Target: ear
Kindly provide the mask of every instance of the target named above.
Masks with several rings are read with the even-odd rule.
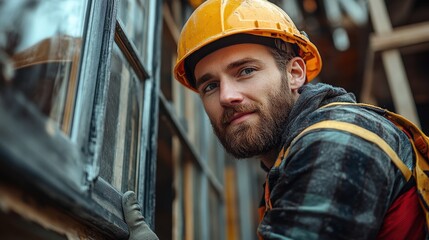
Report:
[[[297,91],[300,87],[304,85],[306,81],[306,65],[304,60],[300,57],[294,57],[288,62],[287,69],[287,75],[288,73],[290,87],[292,91]]]

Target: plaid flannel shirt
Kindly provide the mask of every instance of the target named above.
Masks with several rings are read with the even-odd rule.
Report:
[[[270,194],[269,198],[273,208],[265,212],[258,228],[258,234],[265,239],[375,239],[382,224],[384,216],[390,205],[403,190],[406,183],[401,173],[385,153],[376,146],[350,133],[328,129],[312,131],[296,141],[278,167],[273,167],[268,171],[266,184]],[[413,155],[411,146],[405,134],[383,117],[374,112],[355,106],[338,106],[320,109],[318,108],[331,102],[354,102],[354,96],[342,89],[323,84],[307,84],[301,90],[301,94],[290,115],[284,137],[284,146],[288,147],[292,139],[308,126],[324,120],[337,120],[356,124],[381,136],[392,148],[410,169],[413,167]],[[263,198],[261,206],[266,204]]]

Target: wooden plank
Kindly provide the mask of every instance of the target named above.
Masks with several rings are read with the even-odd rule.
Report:
[[[220,181],[214,173],[209,167],[207,161],[202,160],[202,158],[190,141],[186,136],[186,132],[182,125],[173,112],[170,105],[161,92],[159,96],[160,98],[160,111],[167,118],[163,118],[167,126],[171,128],[172,131],[176,132],[176,133],[183,145],[184,150],[189,152],[191,155],[195,165],[199,167],[205,175],[207,175],[209,182],[219,196],[220,199],[223,199],[224,188]]]
[[[239,208],[237,207],[238,201],[237,191],[236,187],[239,187],[236,185],[237,181],[234,167],[228,166],[225,169],[225,181],[230,184],[225,184],[226,196],[225,194],[226,208],[226,235],[228,240],[240,239],[238,230],[240,226],[239,221],[239,217],[237,213]]]
[[[27,220],[29,224],[36,226],[47,231],[52,231],[51,236],[54,239],[105,239],[108,237],[103,235],[96,231],[96,229],[74,218],[61,210],[61,209],[51,205],[46,201],[40,199],[36,199],[33,195],[24,189],[20,189],[15,186],[2,183],[0,185],[0,203],[1,207],[0,212],[7,214],[12,218],[8,220],[8,224],[19,216],[23,219]],[[21,239],[22,235],[28,229],[21,229],[29,226],[23,225],[21,226],[17,226],[17,229],[11,229],[10,231],[16,230],[14,238],[10,238],[6,237],[14,232],[6,232],[10,229],[1,229],[7,233],[0,231],[2,239]],[[27,238],[36,239],[43,239],[37,237],[38,232],[28,232]],[[47,237],[45,232],[43,240]],[[6,223],[2,223],[3,228]]]
[[[194,206],[195,192],[196,192],[193,184],[195,179],[194,174],[194,170],[193,165],[191,161],[185,161],[183,167],[184,165],[184,192],[185,226],[185,239],[195,239],[194,235],[195,231],[194,227],[200,227],[199,223],[195,222],[194,213],[195,211]]]
[[[398,50],[390,50],[382,52],[382,59],[394,104],[397,112],[406,117],[420,127],[419,119],[409,83],[406,74],[402,59]],[[376,36],[390,34],[392,31],[392,27],[384,0],[372,0],[368,2],[369,6],[369,10]]]
[[[393,99],[394,104],[398,113],[407,117],[411,121],[417,125],[420,126],[419,120],[412,93],[407,78],[405,70],[400,54],[398,50],[390,50],[382,53],[382,60],[385,67],[390,89]]]
[[[363,84],[361,94],[360,101],[366,103],[377,105],[377,103],[372,93],[373,79],[374,70],[373,72],[374,60],[374,52],[369,48],[368,48],[366,56],[364,74]]]
[[[380,51],[403,47],[426,42],[429,42],[429,22],[421,22],[423,23],[414,24],[402,27],[395,28],[393,32],[382,34],[373,34],[370,38],[370,46],[373,51]]]
[[[177,45],[180,34],[180,31],[178,27],[170,10],[170,7],[166,4],[168,3],[164,3],[163,6],[163,17],[164,21],[166,24],[167,28],[170,32],[173,37],[173,39],[176,44]]]
[[[392,27],[387,10],[385,5],[384,0],[370,0],[372,1],[368,1],[369,11],[371,17],[374,30],[376,34],[390,33],[392,31]]]

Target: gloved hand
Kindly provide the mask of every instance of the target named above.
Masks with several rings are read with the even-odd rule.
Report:
[[[124,217],[129,229],[130,235],[128,240],[158,240],[157,236],[149,227],[144,220],[141,210],[140,206],[137,201],[136,194],[131,191],[127,191],[122,198],[122,205]]]

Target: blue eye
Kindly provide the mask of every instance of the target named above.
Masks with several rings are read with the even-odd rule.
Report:
[[[209,83],[205,86],[204,87],[202,90],[203,93],[207,93],[213,90],[218,87],[218,83],[216,82],[211,82],[213,83]]]
[[[256,69],[252,68],[248,67],[250,68],[245,68],[239,72],[239,75],[242,76],[248,75],[254,72],[255,70]]]

